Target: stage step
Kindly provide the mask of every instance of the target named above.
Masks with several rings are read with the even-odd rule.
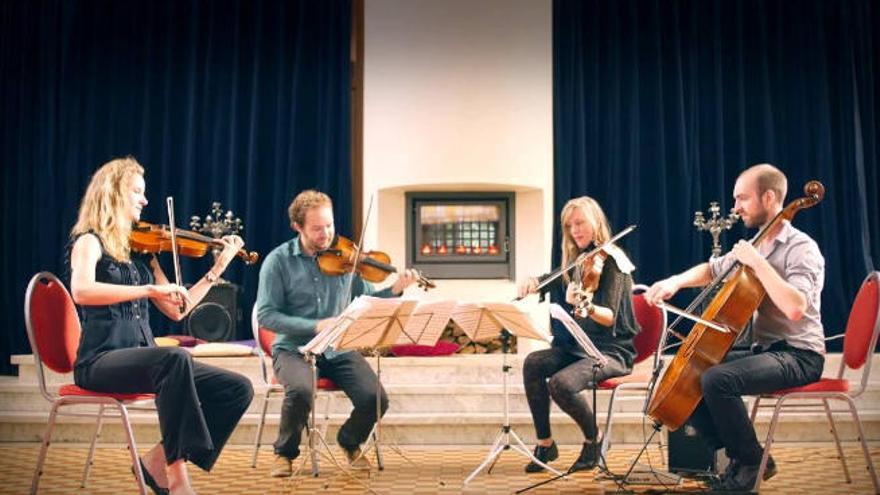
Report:
[[[442,444],[477,445],[491,443],[500,430],[503,419],[502,359],[497,355],[418,358],[381,358],[382,381],[392,401],[384,423],[385,438],[403,445]],[[20,369],[19,377],[0,377],[0,441],[39,441],[50,407],[40,394],[32,356],[20,356],[11,359]],[[265,390],[260,374],[259,362],[256,357],[198,358],[206,362],[238,371],[250,377],[255,386],[256,398],[232,438],[233,443],[247,444],[253,442],[262,394]],[[612,437],[619,443],[640,443],[652,428],[642,415],[643,400],[617,401]],[[508,384],[510,396],[510,423],[525,442],[533,442],[533,430],[522,385],[520,356],[509,356],[508,361],[512,368]],[[786,416],[777,437],[782,441],[824,441],[830,438],[824,413],[804,413]],[[871,442],[880,442],[880,382],[871,382],[868,391],[856,401]],[[79,418],[66,417],[60,419],[55,442],[88,442],[92,432],[91,424]],[[578,444],[582,436],[572,421],[554,406],[551,415],[555,436],[561,443]],[[154,413],[137,413],[133,417],[137,439],[149,442],[159,437]],[[330,439],[347,416],[351,406],[348,400],[342,397],[334,401],[330,419]],[[279,405],[277,401],[270,405],[263,444],[271,443],[277,430]],[[108,422],[102,435],[103,441],[120,442],[124,440],[116,422]],[[843,439],[855,439],[855,432],[849,415],[837,415]],[[600,391],[597,396],[602,426],[610,392]],[[758,417],[759,435],[766,431],[771,410],[763,410]],[[54,384],[69,382],[71,377],[51,373],[49,379]],[[836,369],[841,356],[829,355],[825,369]],[[880,358],[875,357],[874,366],[880,365]],[[368,358],[375,370],[375,358]],[[591,394],[585,394],[588,401],[592,401]]]

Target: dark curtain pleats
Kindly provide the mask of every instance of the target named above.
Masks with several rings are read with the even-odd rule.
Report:
[[[313,186],[334,196],[339,231],[350,232],[350,1],[21,1],[0,2],[0,193],[3,330],[0,372],[11,372],[8,355],[28,352],[21,308],[27,279],[40,268],[63,272],[62,252],[89,174],[110,158],[131,154],[146,166],[149,199],[145,220],[165,222],[164,197],[175,196],[178,222],[185,227],[190,214],[204,215],[215,199],[243,218],[248,247],[264,253],[290,235],[285,208],[296,191]],[[880,236],[877,118],[880,10],[872,1],[699,0],[689,1],[627,0],[605,1],[555,0],[553,7],[555,216],[568,198],[588,193],[603,204],[616,229],[635,222],[640,228],[623,243],[637,263],[636,281],[649,283],[707,258],[710,237],[692,228],[693,210],[705,210],[712,199],[730,208],[732,185],[739,171],[752,163],[773,162],[789,174],[791,200],[808,179],[819,178],[829,190],[825,202],[797,216],[795,224],[818,240],[828,262],[822,312],[828,334],[841,333],[852,298],[866,272],[877,264]],[[244,307],[252,302],[259,269],[233,263],[227,277],[245,287]],[[209,266],[209,260],[184,260],[184,280],[194,281]],[[722,237],[726,248],[747,232],[739,225]],[[555,227],[554,265],[558,264],[559,225]],[[166,333],[165,323],[156,321],[156,334]]]
[[[189,215],[205,215],[215,200],[242,218],[247,247],[263,254],[292,235],[285,210],[296,191],[316,187],[334,197],[338,230],[349,233],[351,224],[350,157],[350,55],[351,5],[349,0],[319,1],[134,1],[11,1],[0,2],[0,156],[2,160],[2,283],[3,331],[0,371],[10,372],[9,353],[29,353],[22,315],[23,294],[30,275],[42,269],[63,273],[63,250],[77,213],[78,203],[93,170],[111,158],[132,154],[146,167],[148,205],[143,220],[167,224],[165,197],[175,197],[177,225],[188,229]],[[244,287],[243,305],[248,309],[254,298],[259,268],[232,263],[226,277]],[[183,259],[184,282],[195,282],[211,264],[210,255],[204,259]],[[157,335],[177,330],[161,318],[153,321]]]
[[[880,8],[872,1],[701,0],[683,1],[631,0],[555,0],[553,17],[554,99],[554,193],[556,213],[569,198],[586,194],[599,199],[616,230],[635,222],[640,228],[622,243],[637,263],[636,281],[647,284],[707,259],[712,239],[692,226],[694,210],[707,210],[709,201],[720,201],[724,211],[733,206],[732,187],[739,172],[753,163],[770,162],[780,167],[790,178],[788,201],[803,195],[803,184],[812,178],[822,181],[828,190],[825,202],[796,216],[794,224],[815,238],[826,257],[826,283],[821,307],[827,335],[842,333],[852,299],[867,272],[877,266],[880,242],[878,155],[878,74]],[[748,233],[740,224],[722,237],[725,250]],[[559,225],[555,226],[554,267],[559,263]],[[686,305],[695,292],[685,291],[676,301]]]

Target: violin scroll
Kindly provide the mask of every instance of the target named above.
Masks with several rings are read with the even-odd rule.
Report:
[[[820,202],[824,199],[825,194],[825,190],[824,185],[820,182],[816,180],[811,180],[806,183],[804,187],[804,194],[812,201],[809,205],[803,207],[809,207],[814,205]]]

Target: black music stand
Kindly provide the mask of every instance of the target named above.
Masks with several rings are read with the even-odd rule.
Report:
[[[313,462],[313,476],[318,476],[315,466],[319,455],[330,461],[348,478],[355,481],[371,493],[377,494],[370,486],[352,474],[351,470],[342,465],[333,454],[324,436],[317,426],[316,417],[316,404],[313,399],[308,430],[308,439],[306,448],[307,452],[302,454],[302,461],[291,477],[296,477],[303,469],[306,459],[311,458]],[[313,394],[317,394],[318,373],[316,363],[317,357],[327,350],[345,328],[338,319],[333,327],[319,334],[299,349],[309,363],[312,374],[312,386]],[[324,449],[319,449],[318,442]]]
[[[331,338],[336,349],[370,349],[376,358],[377,386],[376,400],[377,420],[375,425],[373,446],[364,449],[360,455],[366,455],[370,448],[375,448],[380,471],[384,469],[380,448],[382,441],[381,386],[381,349],[397,344],[435,345],[446,326],[456,305],[454,301],[419,302],[414,300],[395,298],[380,298],[360,296],[340,316],[337,321],[338,330]],[[416,464],[406,456],[396,444],[388,444],[389,448],[411,464]]]
[[[592,367],[593,376],[592,385],[593,419],[593,426],[597,436],[599,431],[597,420],[598,414],[597,407],[597,391],[598,387],[597,378],[598,370],[605,366],[608,360],[595,346],[575,320],[558,304],[554,303],[550,305],[550,313],[553,318],[559,320],[587,355],[595,361]],[[536,483],[516,492],[518,494],[558,480],[576,472],[569,470],[552,478]],[[592,442],[599,453],[600,458],[597,465],[601,472],[609,476],[614,477],[613,473],[608,470],[600,444],[595,445],[598,439],[594,438]]]
[[[502,425],[499,433],[482,463],[469,474],[462,484],[466,485],[484,469],[490,473],[501,454],[507,450],[513,450],[555,474],[563,473],[537,459],[510,425],[508,378],[511,367],[506,363],[509,352],[509,340],[512,335],[527,338],[549,341],[549,337],[536,327],[529,316],[516,306],[506,303],[485,303],[483,304],[462,304],[456,307],[453,319],[473,341],[487,340],[500,335],[502,343],[502,373],[504,404]]]

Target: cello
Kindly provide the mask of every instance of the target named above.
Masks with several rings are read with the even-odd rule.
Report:
[[[752,269],[736,262],[726,271],[718,275],[686,309],[687,314],[693,312],[709,294],[720,285],[720,289],[703,312],[700,319],[724,327],[727,331],[722,331],[702,323],[695,324],[689,334],[684,338],[681,346],[653,393],[647,412],[657,425],[662,425],[673,431],[681,427],[694,411],[702,397],[700,378],[706,370],[722,361],[764,298],[765,290]],[[753,239],[752,244],[757,246],[784,221],[791,221],[797,212],[817,204],[824,198],[825,188],[819,181],[809,181],[804,187],[805,196],[791,202]],[[680,316],[670,327],[670,331],[681,320]]]

